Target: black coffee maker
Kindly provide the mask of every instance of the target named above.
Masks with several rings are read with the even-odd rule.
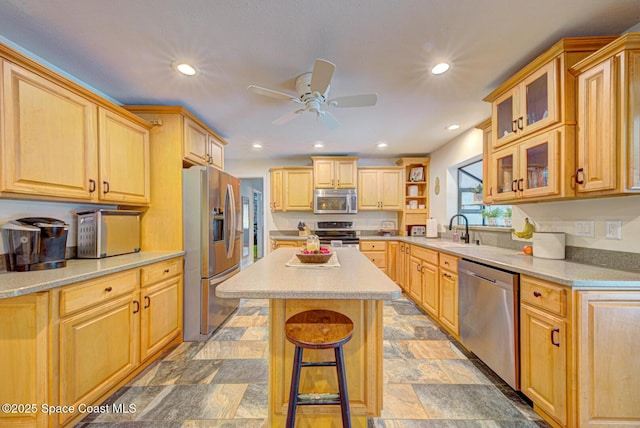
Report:
[[[7,267],[8,271],[30,271],[59,268],[66,266],[65,254],[67,237],[69,225],[60,220],[43,217],[30,217],[10,221],[1,227],[8,244],[9,256],[9,262]]]

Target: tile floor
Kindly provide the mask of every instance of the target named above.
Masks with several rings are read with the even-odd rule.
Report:
[[[267,333],[268,300],[245,300],[224,326],[207,342],[181,344],[109,398],[108,403],[135,405],[135,412],[90,414],[75,428],[123,427],[248,428],[267,427]],[[368,426],[374,428],[462,427],[466,428],[513,427],[548,427],[523,399],[436,324],[407,298],[398,299],[384,303],[384,409],[380,418],[370,419]]]

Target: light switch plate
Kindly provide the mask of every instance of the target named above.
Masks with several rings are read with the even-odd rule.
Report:
[[[605,223],[605,239],[622,240],[622,221],[618,220],[607,220]]]
[[[575,236],[586,237],[594,238],[595,234],[595,221],[575,221],[574,234]]]

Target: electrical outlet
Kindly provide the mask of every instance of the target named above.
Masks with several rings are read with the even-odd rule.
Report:
[[[622,221],[616,220],[607,220],[605,223],[605,238],[609,239],[622,240]]]
[[[587,237],[594,238],[595,234],[595,221],[579,221],[575,222],[574,231],[574,236]]]

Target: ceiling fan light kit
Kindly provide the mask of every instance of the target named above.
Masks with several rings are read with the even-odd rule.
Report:
[[[365,94],[339,97],[329,100],[327,98],[330,89],[330,85],[336,65],[323,59],[316,59],[312,72],[304,73],[296,78],[296,87],[297,97],[281,92],[253,85],[248,86],[249,90],[260,95],[269,96],[275,98],[289,100],[305,106],[276,119],[272,123],[276,125],[282,125],[296,118],[307,110],[315,113],[320,123],[331,130],[337,128],[340,124],[332,114],[323,108],[327,106],[342,108],[347,107],[357,107],[374,106],[377,102],[377,94]]]

